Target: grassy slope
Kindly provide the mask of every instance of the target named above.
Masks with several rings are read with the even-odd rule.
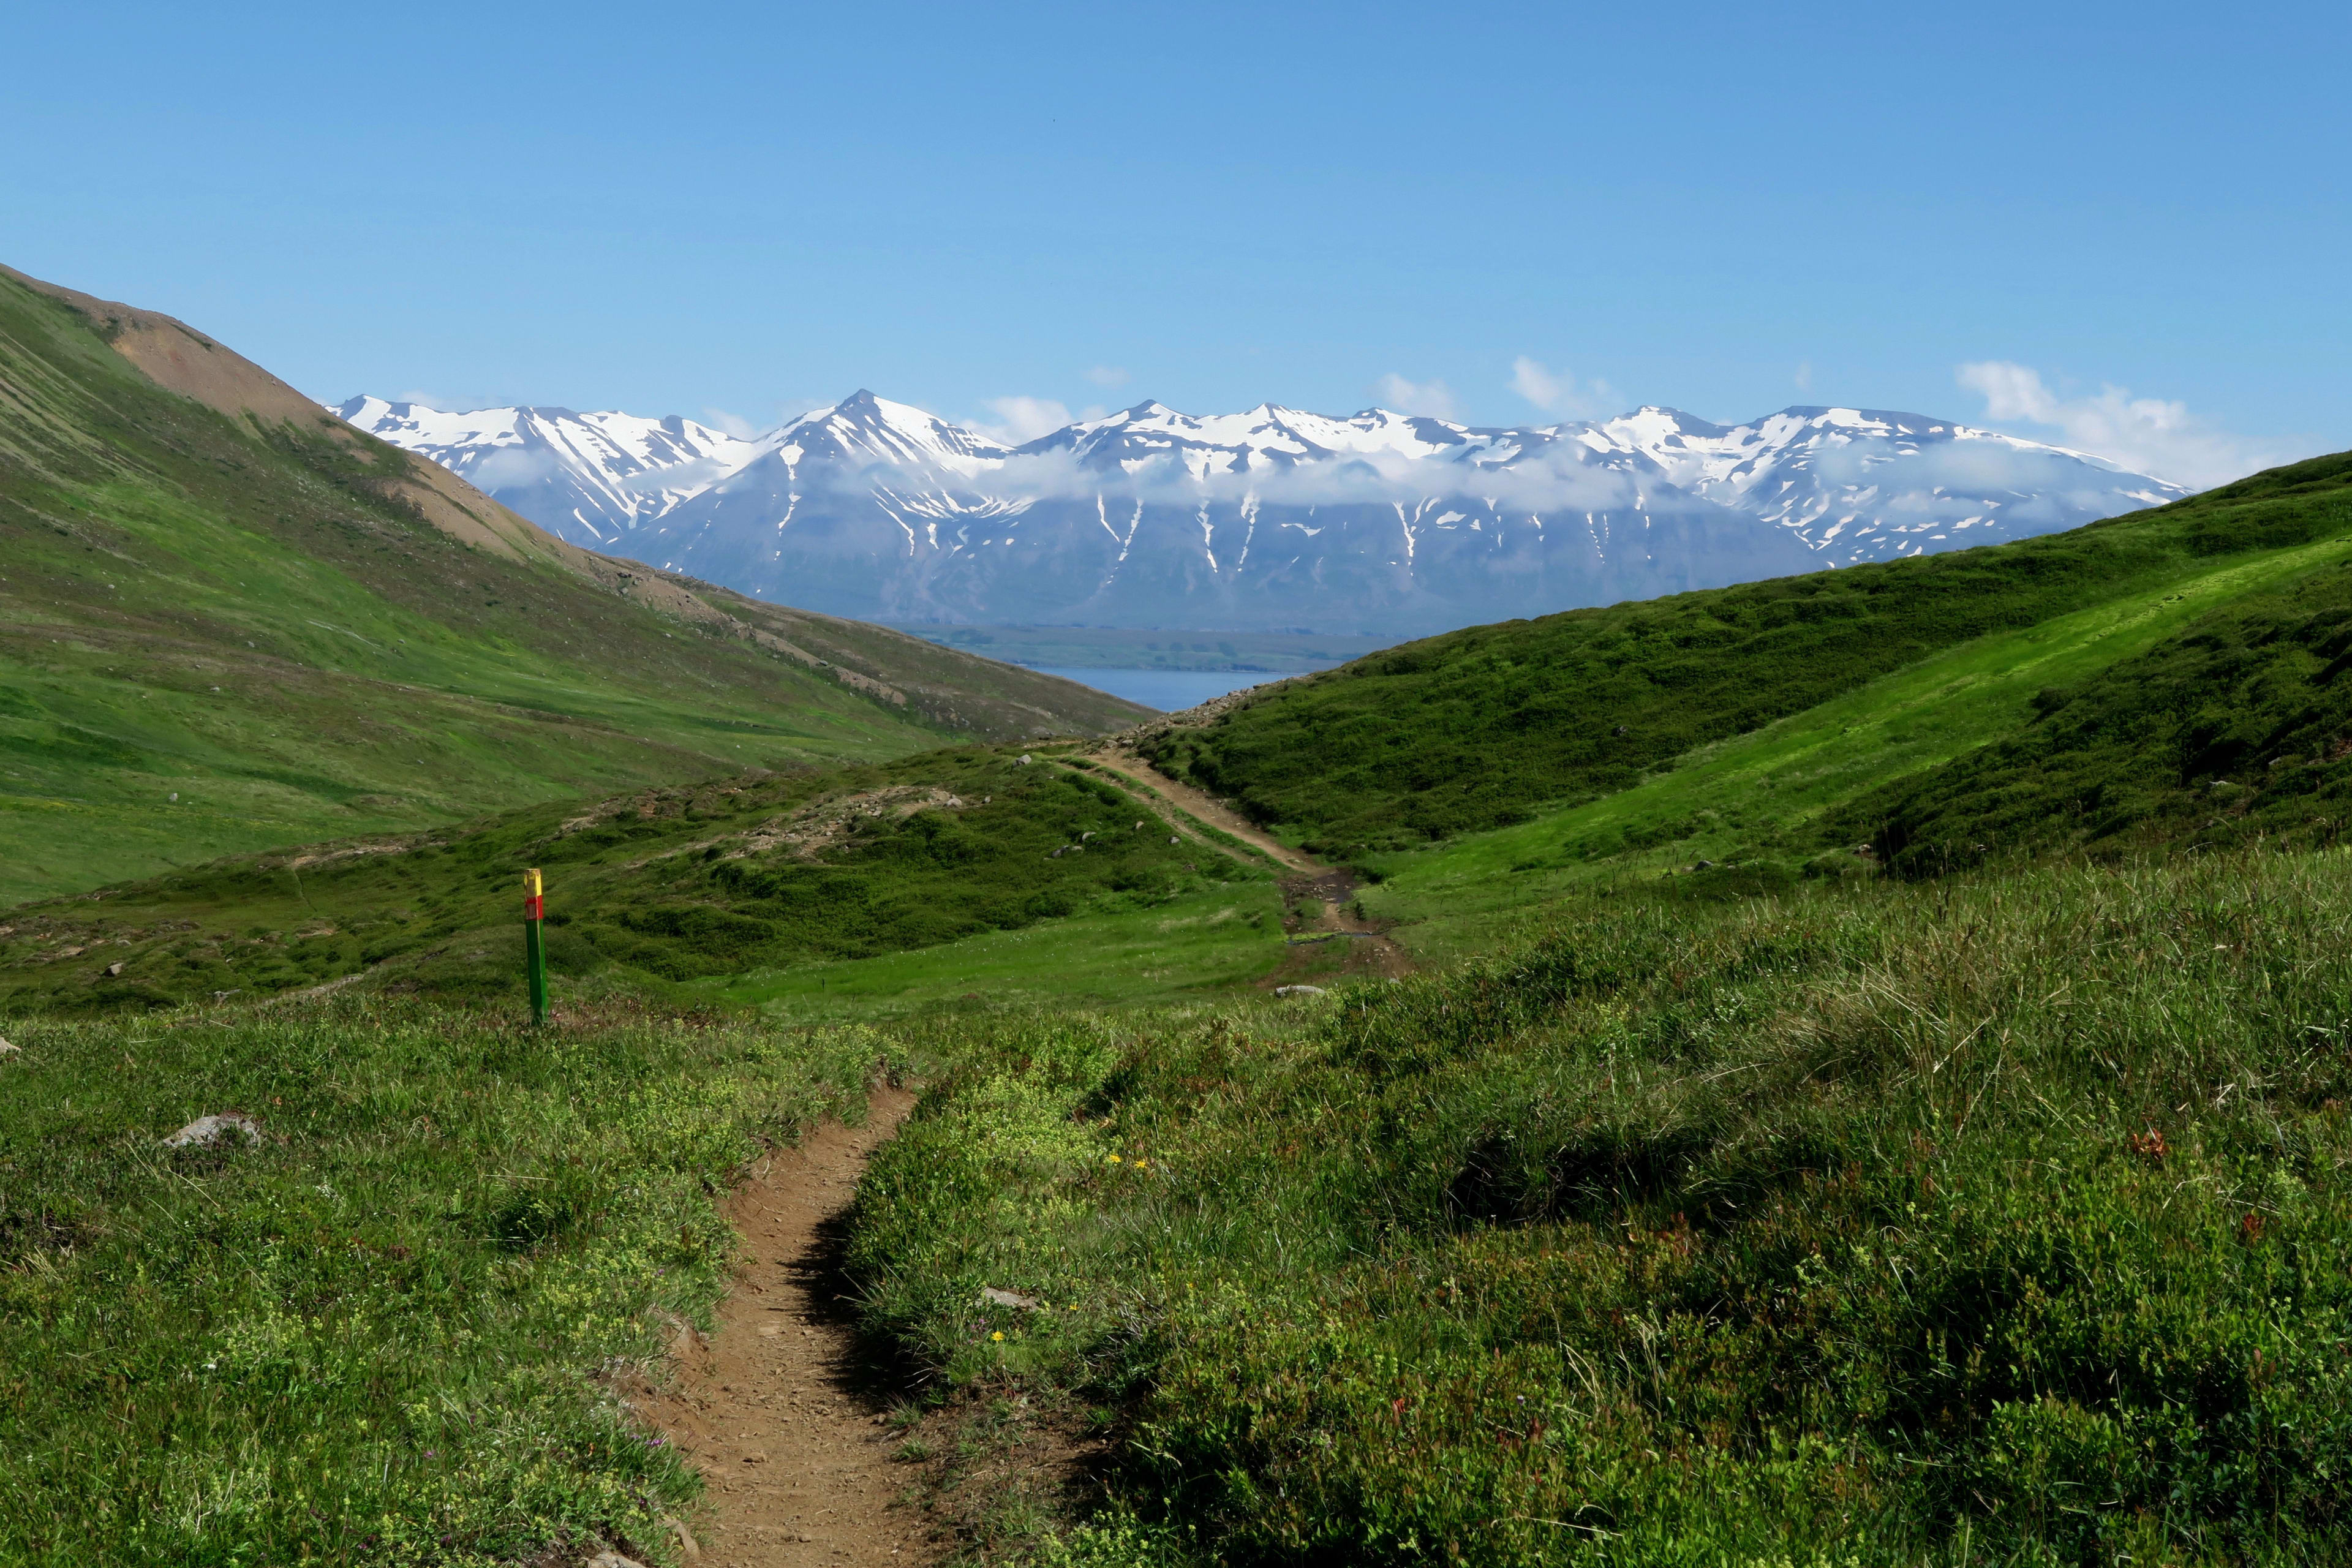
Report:
[[[14,1020],[0,1108],[0,1561],[30,1566],[584,1562],[595,1535],[642,1561],[675,1562],[662,1515],[685,1510],[701,1484],[690,1466],[634,1427],[621,1401],[658,1368],[678,1318],[700,1320],[730,1281],[733,1239],[711,1200],[746,1161],[821,1115],[859,1116],[884,1040],[856,1029],[781,1042],[776,1032],[617,1014],[537,1033],[479,1012],[346,1005],[123,1024]],[[192,1117],[235,1109],[257,1118],[267,1141],[257,1148],[171,1151],[159,1142]]]
[[[1174,990],[1202,976],[1261,973],[1279,956],[1276,902],[1266,873],[1190,837],[1176,844],[1152,810],[1108,777],[966,747],[884,763],[646,791],[603,802],[529,807],[456,829],[351,842],[295,856],[240,857],[82,897],[19,907],[0,926],[0,1008],[58,1011],[145,1009],[226,995],[251,998],[352,977],[446,998],[509,999],[520,994],[520,873],[531,865],[546,870],[551,963],[568,991],[625,984],[731,983],[739,1001],[776,1001],[825,987],[842,962],[983,940],[982,949],[892,960],[890,984],[863,977],[848,990],[940,993],[945,984],[1040,984],[1042,972],[1090,950],[1106,985]],[[1082,911],[1126,917],[1077,945],[1012,936]],[[1152,975],[1126,974],[1119,954]]]
[[[1482,963],[1306,1004],[935,1018],[921,1047],[956,1062],[866,1180],[852,1243],[875,1324],[993,1412],[1092,1408],[1107,1436],[1102,1507],[1040,1560],[1057,1563],[1924,1564],[2320,1564],[2352,1553],[2342,1477],[2352,1455],[2352,1299],[2340,1261],[2352,1235],[2352,1059],[2344,1050],[2352,856],[2220,858],[2155,871],[2074,870],[1912,887],[1816,883],[1791,899],[1716,907],[1629,897],[1591,901]],[[1027,1293],[1049,1310],[974,1310],[982,1285]]]
[[[2346,459],[2322,459],[2177,503],[2056,536],[1450,633],[1281,687],[1204,729],[1171,731],[1156,744],[1157,760],[1329,854],[1352,855],[1521,822],[1546,805],[1573,805],[1623,790],[1678,758],[1805,711],[1946,650],[2126,600],[2152,601],[2184,591],[2235,560],[2352,533],[2352,494]]]
[[[2231,559],[2195,577],[2178,579],[2016,632],[1991,635],[1943,651],[1783,721],[1694,751],[1619,792],[1575,807],[1541,812],[1527,823],[1453,839],[1430,849],[1367,857],[1383,880],[1363,895],[1370,913],[1410,923],[1400,936],[1429,957],[1450,956],[1475,948],[1485,932],[1531,904],[1715,862],[1727,868],[1688,885],[1732,891],[1788,883],[1798,876],[1864,869],[1850,846],[1885,837],[1889,790],[1908,800],[1908,779],[1971,796],[1996,752],[1969,754],[2021,730],[2038,731],[2037,700],[2057,688],[2133,689],[2137,670],[2202,643],[2214,625],[2268,619],[2278,590],[2337,589],[2352,550],[2336,540]],[[2047,848],[2051,812],[2031,810],[1979,829],[1970,842]],[[2087,721],[2096,703],[2074,710]]]
[[[23,848],[0,864],[0,900],[68,890],[226,852],[442,821],[509,804],[708,774],[717,767],[904,753],[961,730],[992,735],[1100,727],[1133,715],[1131,706],[885,631],[763,608],[629,565],[630,581],[583,552],[464,541],[424,515],[454,516],[405,455],[341,428],[234,418],[159,387],[110,347],[98,323],[68,304],[0,275],[0,830]],[[730,620],[800,649],[799,658],[730,628]],[[844,684],[862,671],[911,701]]]

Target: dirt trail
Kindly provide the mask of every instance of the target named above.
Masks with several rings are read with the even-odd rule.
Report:
[[[911,1092],[886,1089],[875,1095],[864,1127],[826,1124],[772,1159],[731,1200],[727,1215],[743,1240],[742,1267],[735,1288],[719,1309],[715,1336],[686,1335],[673,1389],[646,1400],[644,1413],[709,1479],[706,1508],[695,1522],[698,1568],[799,1568],[799,1564],[921,1564],[935,1556],[921,1512],[893,1506],[913,1479],[891,1456],[897,1439],[883,1421],[886,1392],[856,1350],[837,1272],[838,1228],[868,1155],[888,1139],[915,1102]]]
[[[688,1556],[696,1568],[790,1568],[929,1563],[940,1553],[923,1510],[899,1504],[919,1486],[920,1473],[893,1458],[899,1438],[884,1421],[891,1391],[857,1351],[838,1264],[839,1228],[868,1156],[890,1137],[916,1102],[912,1093],[887,1089],[875,1094],[862,1128],[829,1123],[771,1159],[730,1201],[727,1217],[742,1239],[742,1266],[711,1336],[683,1335],[677,1375],[668,1390],[640,1389],[641,1413],[708,1478],[705,1508],[695,1517]],[[1159,798],[1174,830],[1198,837],[1178,811],[1263,850],[1290,874],[1280,883],[1286,907],[1320,906],[1314,919],[1286,918],[1295,956],[1262,984],[1303,978],[1318,936],[1344,943],[1343,972],[1396,974],[1412,967],[1408,956],[1351,911],[1356,878],[1283,845],[1208,795],[1168,777],[1132,754],[1105,746],[1091,758]]]
[[[1291,874],[1279,882],[1286,910],[1310,902],[1320,906],[1320,912],[1306,921],[1286,915],[1285,924],[1294,946],[1327,939],[1360,950],[1344,965],[1347,970],[1398,977],[1413,967],[1409,954],[1353,910],[1360,883],[1353,871],[1328,866],[1271,837],[1212,795],[1166,775],[1136,754],[1115,745],[1103,745],[1089,753],[1090,760],[1151,792],[1185,813],[1265,852]],[[1293,978],[1287,967],[1266,979],[1269,984],[1285,983]],[[1171,825],[1185,832],[1185,825],[1177,820]]]
[[[1135,754],[1106,745],[1089,753],[1089,760],[1143,786],[1193,816],[1263,851],[1293,873],[1312,874],[1326,869],[1318,862],[1270,837],[1210,795],[1165,775]]]

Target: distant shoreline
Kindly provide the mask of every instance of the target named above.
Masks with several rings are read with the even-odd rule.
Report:
[[[1270,678],[1330,668],[1406,639],[1402,637],[1157,628],[1138,630],[1102,627],[923,625],[885,622],[896,630],[962,651],[1053,674],[1075,668],[1257,675]]]

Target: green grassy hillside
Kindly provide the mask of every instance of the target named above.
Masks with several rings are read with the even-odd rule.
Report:
[[[253,366],[173,321],[0,275],[0,901],[77,889],[235,851],[448,821],[505,805],[707,776],[719,768],[898,755],[951,739],[1089,731],[1132,721],[1141,710],[1097,693],[885,630],[788,611],[561,544],[431,466],[350,430]]]
[[[620,1399],[658,1371],[679,1324],[706,1316],[731,1276],[735,1239],[710,1200],[745,1163],[823,1115],[858,1118],[890,1044],[860,1028],[780,1042],[772,1028],[681,1023],[623,1009],[564,1028],[526,1032],[477,1011],[381,1004],[224,1018],[190,1013],[168,1023],[17,1023],[0,1110],[0,1562],[52,1568],[306,1563],[467,1565],[585,1563],[596,1536],[648,1563],[674,1563],[664,1515],[687,1511],[700,1484],[690,1464],[632,1423]],[[160,1141],[191,1117],[240,1108],[263,1130],[257,1147],[166,1149]]]
[[[1150,748],[1160,765],[1231,798],[1253,816],[1330,855],[1356,856],[1496,827],[1629,789],[1709,747],[1762,731],[1945,653],[2009,637],[2012,651],[2032,647],[2021,635],[2114,605],[2210,604],[2240,565],[2352,533],[2352,460],[2336,457],[2275,471],[2171,506],[2034,540],[1460,631],[1376,655],[1339,670],[1283,684],[1204,728],[1169,730]],[[2021,710],[1965,729],[1968,743],[1980,743],[2029,716]],[[1868,764],[1850,784],[1880,783]]]
[[[2352,1556],[2352,1291],[2341,1262],[2352,1237],[2352,1068],[2339,1025],[2352,1001],[2352,857],[2336,853],[2185,859],[2154,871],[2084,868],[1910,885],[1816,883],[1781,899],[1713,905],[1632,894],[1581,902],[1469,964],[1306,1002],[1090,1015],[1058,1009],[936,1019],[909,1044],[952,1067],[866,1180],[852,1241],[873,1324],[970,1399],[969,1443],[1003,1443],[1006,1422],[1089,1423],[1101,1444],[1091,1519],[1037,1556],[1039,1563],[1651,1565],[2323,1564]],[[983,1286],[1045,1304],[974,1310]]]
[[[739,998],[750,1002],[797,989],[793,966],[910,952],[1075,915],[1132,913],[1155,925],[1181,900],[1244,884],[1255,891],[1236,931],[1254,932],[1258,969],[1270,966],[1281,935],[1268,875],[1161,816],[1108,776],[970,748],[930,752],[892,763],[641,790],[603,801],[529,807],[453,829],[352,840],[289,855],[238,857],[84,896],[18,907],[0,921],[0,1011],[138,1011],[236,997],[247,1000],[349,979],[441,999],[509,1002],[521,995],[520,873],[529,866],[546,871],[549,959],[568,996],[784,970]]]

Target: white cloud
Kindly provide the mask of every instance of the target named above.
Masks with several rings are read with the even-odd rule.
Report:
[[[1372,394],[1382,405],[1402,413],[1442,418],[1454,418],[1456,407],[1453,393],[1443,380],[1417,384],[1391,372],[1381,377],[1371,389]]]
[[[1015,395],[983,400],[983,405],[993,418],[988,422],[974,422],[972,429],[1005,445],[1019,446],[1073,423],[1073,415],[1066,405],[1057,400]]]
[[[765,432],[749,418],[715,407],[705,407],[698,421],[709,427],[739,439],[751,439]]]
[[[1114,389],[1127,384],[1131,377],[1125,368],[1097,365],[1088,370],[1086,374],[1087,380],[1107,389]]]
[[[1958,384],[1984,396],[1988,421],[2028,423],[2057,431],[2065,445],[2127,468],[2201,489],[2293,458],[2295,454],[2273,442],[2245,438],[2219,428],[2189,412],[2184,402],[2133,397],[2126,389],[2105,384],[2096,395],[2067,398],[2052,390],[2035,369],[2011,362],[1975,362],[1956,367]]]
[[[1575,375],[1568,370],[1552,371],[1530,357],[1523,355],[1514,359],[1510,387],[1519,397],[1546,413],[1580,417],[1590,417],[1616,412],[1617,393],[1605,382],[1597,378],[1580,384]]]
[[[1793,376],[1794,386],[1801,392],[1811,391],[1812,383],[1812,368],[1809,360],[1799,363]]]

